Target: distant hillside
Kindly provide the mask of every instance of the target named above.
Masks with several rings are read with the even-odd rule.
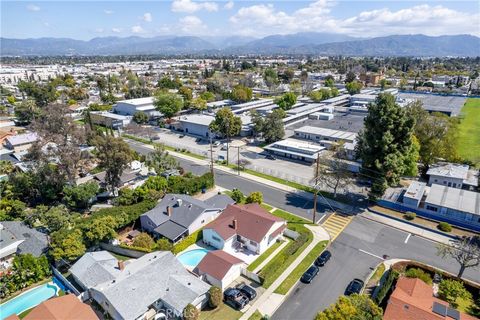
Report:
[[[84,41],[65,38],[15,39],[1,38],[1,55],[5,56],[10,55],[103,55],[158,54],[214,53],[225,54],[293,54],[367,56],[480,56],[480,37],[468,35],[440,36],[436,37],[421,35],[396,35],[366,39],[361,39],[339,34],[321,33],[310,32],[285,35],[273,35],[258,39],[253,39],[249,37],[220,37],[210,36],[206,37],[186,36],[161,36],[152,38],[134,37],[102,37]]]

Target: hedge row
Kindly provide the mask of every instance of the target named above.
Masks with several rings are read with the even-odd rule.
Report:
[[[391,289],[393,285],[396,281],[398,278],[400,274],[396,271],[392,269],[389,269],[387,277],[375,297],[375,302],[379,305],[381,305],[383,301],[384,301]]]
[[[203,239],[203,236],[202,229],[200,229],[193,233],[188,236],[178,243],[173,246],[172,252],[173,254],[177,254],[182,251],[189,247],[191,245]]]

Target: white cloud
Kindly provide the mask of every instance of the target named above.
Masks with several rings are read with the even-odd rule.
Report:
[[[104,29],[102,28],[98,28],[94,31],[97,33],[103,33],[104,31]]]
[[[190,15],[191,16],[186,16],[180,19],[179,20],[179,27],[182,32],[186,34],[200,34],[204,33],[207,29],[207,27],[200,18]]]
[[[150,22],[152,21],[152,14],[148,12],[144,14],[142,18],[143,21]]]
[[[331,14],[331,9],[336,3],[328,0],[320,0],[310,4],[291,13],[287,13],[276,9],[273,4],[260,4],[240,8],[235,15],[230,17],[230,21],[234,26],[236,30],[241,30],[238,34],[260,36],[277,33],[282,34],[310,31],[320,32],[339,33],[365,37],[396,34],[406,34],[421,33],[429,35],[472,33],[476,21],[480,21],[480,14],[461,12],[441,6],[420,5],[395,11],[385,8],[362,12],[353,17],[342,19],[336,19]],[[476,27],[475,34],[480,34],[480,29]]]
[[[132,26],[131,28],[131,32],[134,33],[144,33],[145,31],[141,26],[137,25],[136,26]]]
[[[191,0],[174,0],[171,6],[171,10],[174,12],[180,12],[193,13],[200,10],[205,10],[210,12],[214,11],[218,11],[218,5],[214,2],[195,2]]]
[[[40,11],[40,7],[36,5],[32,4],[30,4],[26,6],[27,10],[35,12],[38,11]]]
[[[108,15],[110,15],[114,13],[114,11],[110,10],[104,10],[104,13]]]
[[[123,30],[120,28],[115,28],[115,27],[110,30],[114,33],[119,33]]]
[[[232,1],[228,1],[224,6],[223,8],[227,10],[229,10],[233,8],[234,6],[234,2]]]

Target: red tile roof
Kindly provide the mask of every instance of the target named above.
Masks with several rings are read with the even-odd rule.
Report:
[[[74,294],[69,294],[67,295],[53,298],[43,302],[32,310],[32,311],[23,318],[25,320],[66,320],[64,319],[73,320],[99,320],[99,319],[93,310],[89,305],[82,303]]]
[[[265,237],[273,225],[277,222],[285,222],[285,220],[272,215],[255,202],[254,204],[238,205],[229,205],[217,219],[207,225],[205,229],[212,229],[225,240],[226,240],[237,234],[250,240],[256,241],[258,244]],[[235,219],[236,229],[233,226]]]
[[[202,274],[207,274],[215,278],[221,281],[231,268],[233,266],[237,264],[243,263],[243,261],[233,256],[222,250],[209,251],[206,256],[199,263],[196,268],[197,273]]]
[[[433,292],[432,287],[421,280],[416,278],[410,278],[402,277],[398,279],[395,289],[391,295],[383,318],[385,320],[437,320],[441,319],[446,320],[453,320],[450,318],[441,316],[432,311],[433,303],[436,302],[448,306],[448,303],[433,296]],[[461,313],[460,320],[474,320],[475,318],[464,313]]]

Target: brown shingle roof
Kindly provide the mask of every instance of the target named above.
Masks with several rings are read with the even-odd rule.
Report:
[[[254,203],[253,204],[239,205],[229,205],[218,218],[206,226],[206,229],[212,229],[225,240],[226,240],[237,234],[248,239],[258,242],[262,240],[271,228],[275,222],[285,222],[285,220],[272,215],[258,204]],[[236,229],[233,226],[235,219]]]
[[[432,311],[433,303],[436,302],[448,306],[448,303],[433,296],[433,292],[432,287],[421,280],[416,278],[411,278],[401,277],[397,282],[394,292],[391,294],[383,319],[386,320],[431,320],[446,319],[448,318],[438,315]],[[464,313],[460,313],[460,320],[473,320],[475,318]]]
[[[197,266],[197,273],[202,274],[207,274],[215,278],[221,281],[231,268],[233,266],[237,264],[243,263],[243,261],[233,256],[222,250],[215,250],[207,253],[207,254],[201,261]]]
[[[66,320],[64,319],[73,320],[100,320],[90,306],[81,302],[76,296],[72,294],[53,298],[43,302],[33,309],[29,314],[24,317],[24,320]]]

